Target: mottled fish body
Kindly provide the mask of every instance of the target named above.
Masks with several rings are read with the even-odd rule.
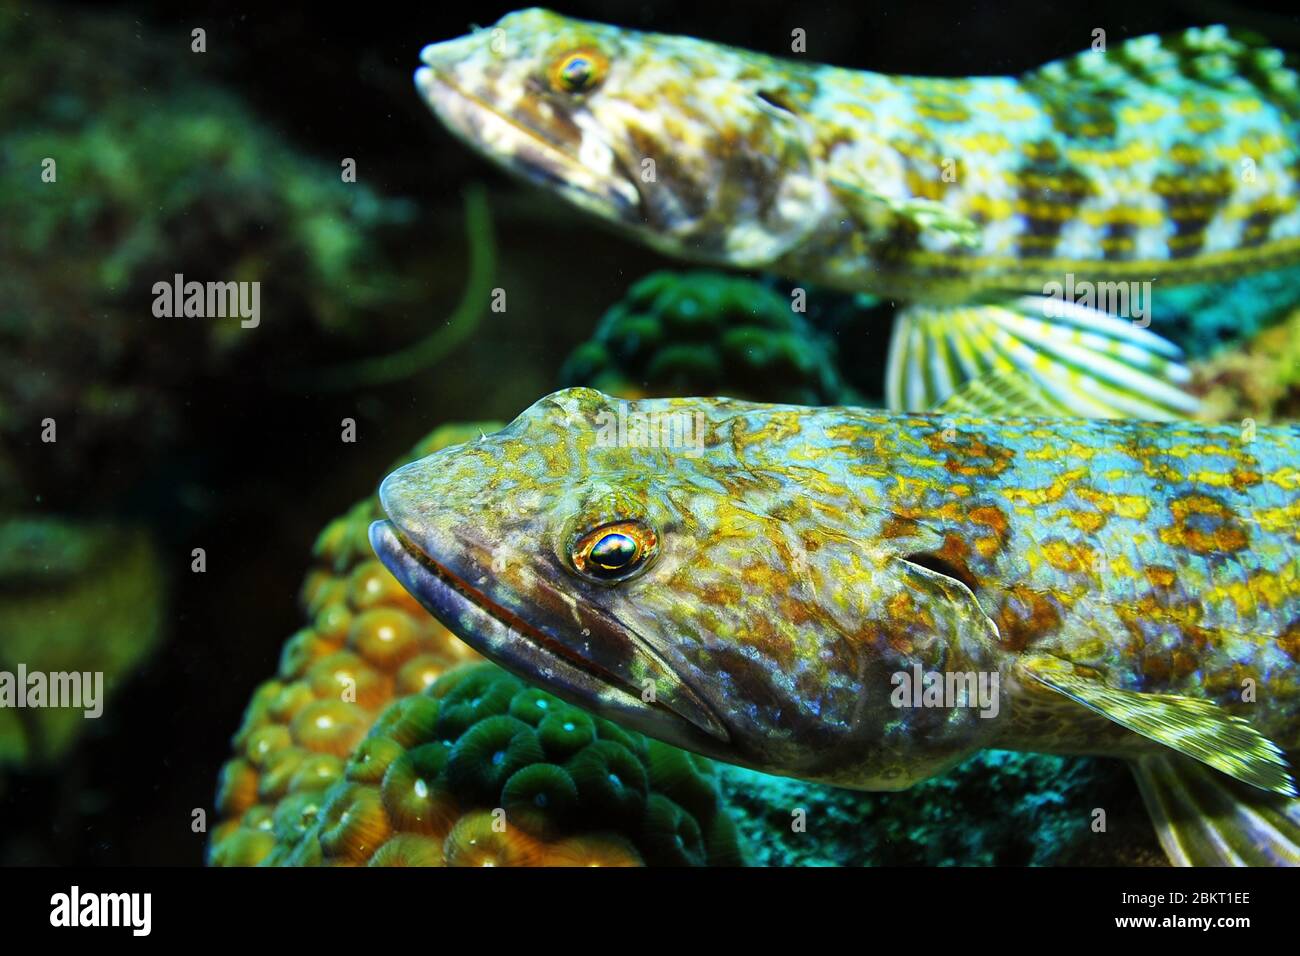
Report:
[[[1118,756],[1134,760],[1166,848],[1178,862],[1296,862],[1300,815],[1285,753],[1300,750],[1300,426],[1248,429],[1187,423],[907,416],[849,408],[812,409],[703,398],[621,402],[584,388],[543,398],[504,430],[399,469],[385,481],[380,494],[388,519],[371,529],[376,551],[425,607],[484,654],[564,697],[667,741],[761,770],[863,789],[905,788],[986,747]],[[899,690],[926,675],[957,693],[931,699]],[[1211,793],[1218,804],[1174,812],[1193,793]],[[1208,806],[1250,807],[1241,820],[1204,810]]]
[[[911,303],[897,321],[887,398],[891,408],[925,410],[977,377],[1016,370],[1038,382],[1063,414],[1169,417],[1195,409],[1178,388],[1187,380],[1176,351],[1147,331],[1151,285],[1211,281],[1300,261],[1300,86],[1282,54],[1216,27],[1138,39],[1050,64],[1020,77],[928,78],[885,75],[769,56],[688,37],[642,33],[532,9],[510,14],[492,27],[424,49],[416,85],[448,127],[491,158],[673,257],[756,270]],[[1074,296],[1064,316],[1049,301],[1088,283],[1108,283],[1101,295]]]

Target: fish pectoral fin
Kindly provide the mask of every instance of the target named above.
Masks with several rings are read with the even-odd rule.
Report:
[[[936,201],[921,199],[911,199],[900,202],[896,201],[890,203],[890,209],[898,218],[913,223],[920,232],[948,234],[957,246],[978,247],[981,239],[981,228],[973,221]]]
[[[1052,656],[1037,656],[1021,661],[1018,666],[1025,675],[1112,721],[1147,738],[1262,790],[1292,796],[1298,794],[1282,750],[1242,718],[1231,714],[1212,701],[1176,695],[1135,692],[1111,688],[1098,678],[1078,672],[1071,664]]]
[[[1300,799],[1248,787],[1206,768],[1203,764],[1172,754],[1156,754],[1133,761],[1132,768],[1161,845],[1172,863],[1183,866],[1300,866]]]
[[[1192,378],[1174,345],[1143,328],[1101,310],[1045,295],[1008,297],[994,301],[948,305],[912,304],[900,310],[895,318],[886,372],[886,404],[893,411],[924,412],[936,409],[971,382],[982,381],[984,386],[965,396],[962,410],[979,414],[1072,416],[1102,418],[1176,419],[1196,414],[1200,401],[1183,388]],[[999,400],[994,379],[1020,379],[1011,410],[1007,409],[1005,388]]]
[[[932,410],[939,414],[957,414],[984,417],[1050,417],[1059,413],[1059,408],[1017,374],[1004,372],[991,374],[968,381]]]
[[[885,239],[902,225],[909,226],[919,233],[947,235],[955,247],[978,247],[982,233],[979,225],[967,217],[935,200],[912,197],[890,197],[868,191],[852,183],[832,178],[829,182],[830,187],[843,206],[865,227],[868,234],[873,240]]]

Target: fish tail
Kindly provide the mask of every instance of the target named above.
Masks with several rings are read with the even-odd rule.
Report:
[[[1271,793],[1230,778],[1193,759],[1171,754],[1160,754],[1141,758],[1132,764],[1142,797],[1154,824],[1160,842],[1172,863],[1182,866],[1300,866],[1300,798]]]

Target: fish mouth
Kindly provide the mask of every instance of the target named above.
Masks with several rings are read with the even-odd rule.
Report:
[[[616,152],[589,129],[583,129],[582,144],[576,152],[567,149],[558,141],[458,83],[451,70],[440,64],[436,43],[421,53],[426,64],[415,71],[415,85],[424,99],[444,123],[465,143],[529,182],[560,192],[570,201],[596,215],[628,225],[641,225],[645,221],[643,197],[637,179],[630,174]]]
[[[479,652],[527,682],[539,684],[565,700],[670,743],[711,755],[722,755],[722,745],[730,743],[730,733],[707,702],[676,675],[669,692],[646,702],[639,687],[627,677],[619,674],[504,607],[429,554],[389,520],[377,520],[368,529],[373,550],[404,587],[441,623]],[[629,652],[645,660],[646,652],[630,634],[620,635]]]

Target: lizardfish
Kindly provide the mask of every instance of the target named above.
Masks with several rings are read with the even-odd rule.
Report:
[[[906,303],[895,321],[885,395],[892,410],[931,410],[969,380],[1019,369],[1063,415],[1168,418],[1194,409],[1177,349],[1145,328],[1160,291],[1179,283],[1206,283],[1300,261],[1300,83],[1281,53],[1216,27],[1134,39],[1043,66],[1020,77],[930,78],[886,75],[773,57],[687,37],[642,33],[530,8],[461,38],[426,46],[415,84],[445,126],[488,157],[670,256],[759,271]]]
[[[620,401],[589,389],[569,389],[540,400],[504,429],[399,468],[381,484],[384,519],[371,526],[371,545],[408,591],[453,632],[509,670],[581,706],[671,743],[759,770],[859,789],[895,791],[942,772],[984,747],[1131,759],[1165,847],[1176,862],[1300,863],[1300,804],[1285,753],[1300,750],[1300,429],[1108,420],[910,416],[845,407],[807,408],[708,398]]]

